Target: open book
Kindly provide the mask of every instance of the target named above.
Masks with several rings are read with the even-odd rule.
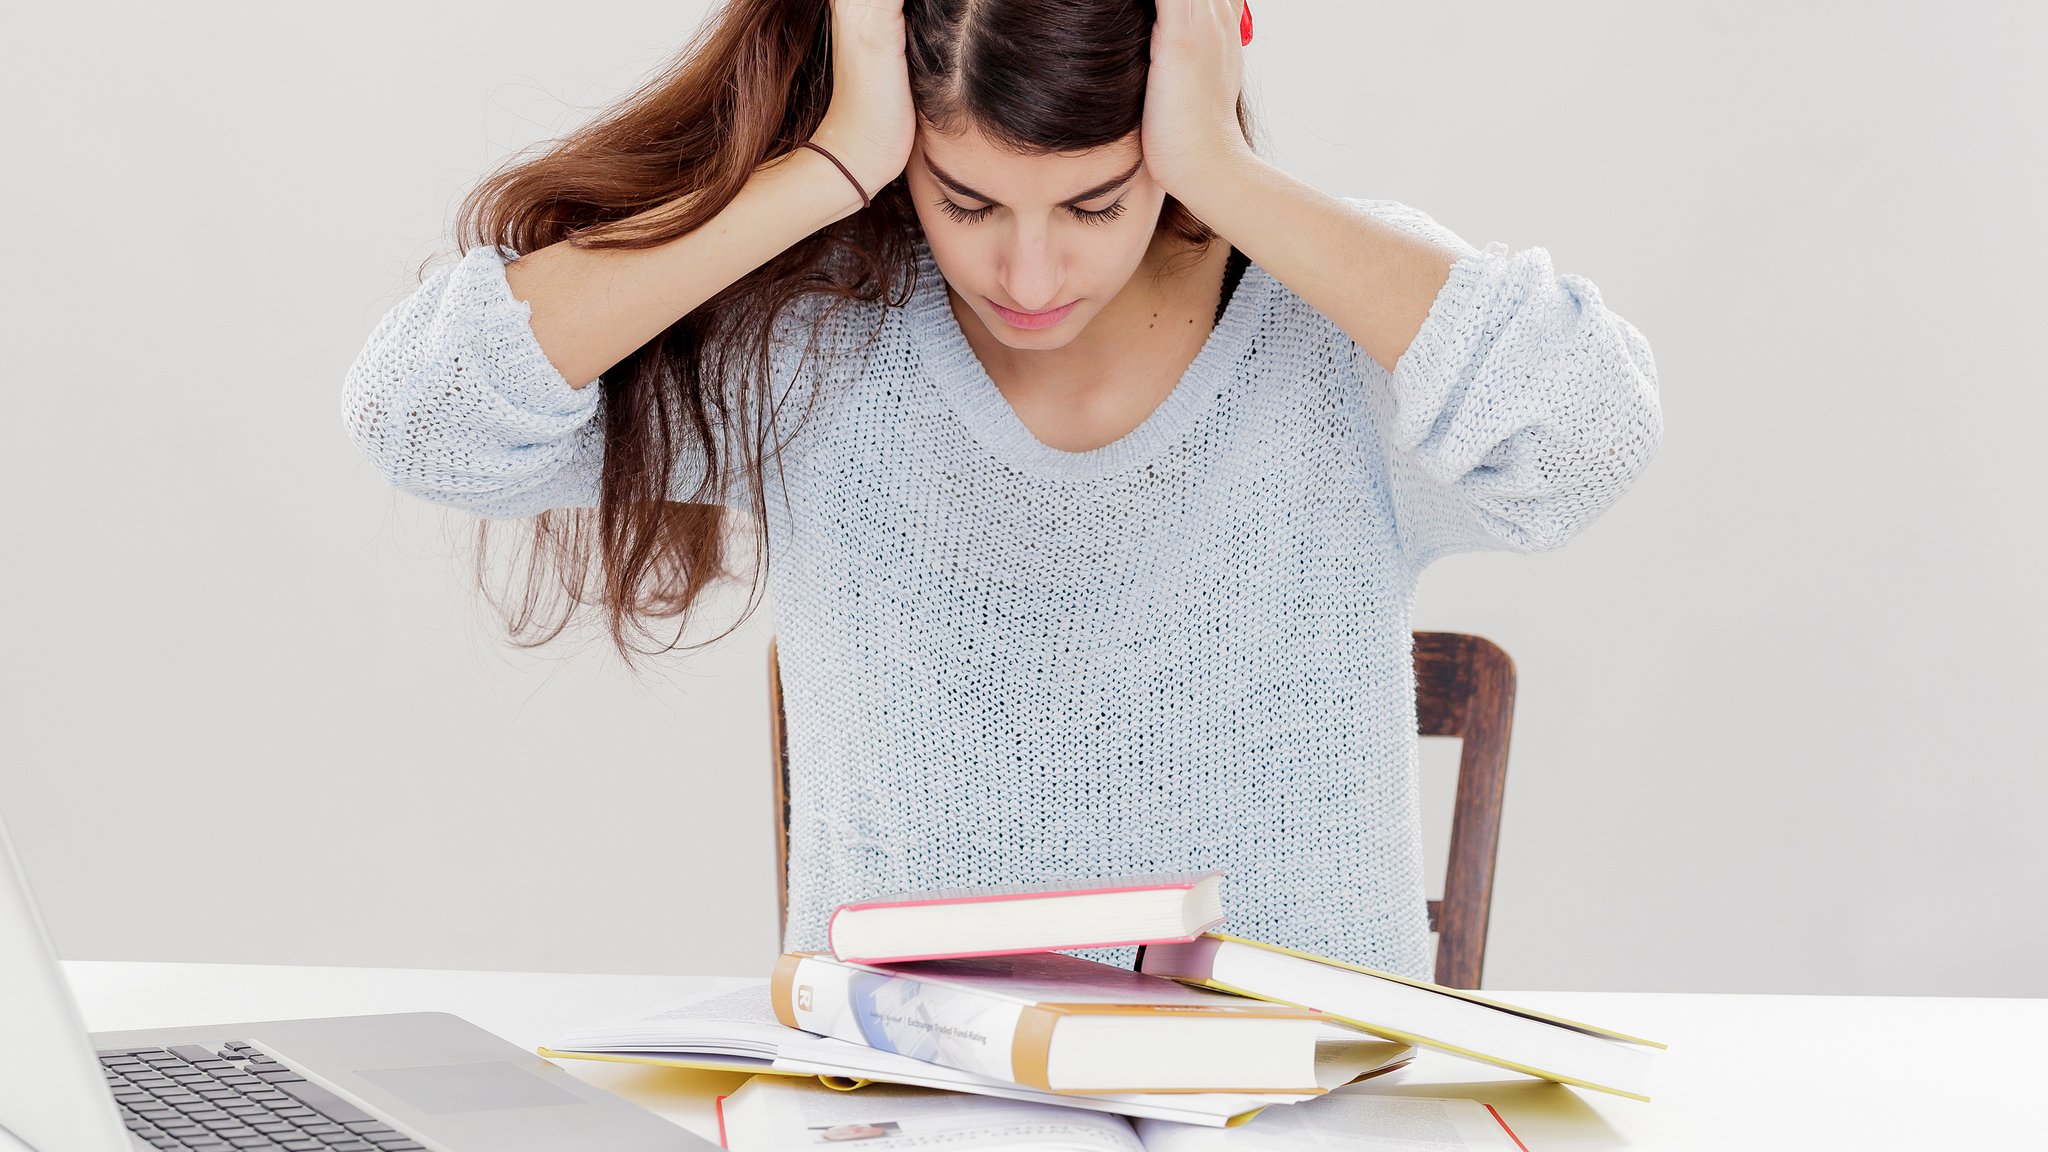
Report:
[[[1332,1027],[1328,1040],[1317,1045],[1317,1094],[1290,1095],[1213,1093],[1076,1095],[1051,1093],[787,1027],[777,1021],[766,980],[722,992],[702,993],[660,1005],[638,1015],[576,1029],[537,1049],[542,1056],[818,1078],[831,1088],[845,1090],[876,1082],[917,1085],[1017,1100],[1211,1126],[1241,1122],[1268,1105],[1291,1105],[1342,1085],[1402,1068],[1415,1055],[1412,1047]]]
[[[1339,1092],[1285,1108],[1269,1109],[1250,1123],[1226,1129],[1082,1111],[1041,1103],[989,1099],[927,1089],[879,1085],[856,1093],[836,1092],[817,1083],[756,1076],[719,1104],[720,1138],[730,1152],[798,1152],[843,1147],[859,1152],[879,1152],[950,1147],[1006,1149],[1010,1152],[1489,1152],[1520,1152],[1521,1146],[1496,1111],[1476,1101]]]

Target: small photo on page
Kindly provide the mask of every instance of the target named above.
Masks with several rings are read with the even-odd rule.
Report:
[[[807,1129],[814,1137],[813,1143],[834,1144],[890,1137],[902,1134],[900,1125],[893,1121],[876,1122],[858,1121],[822,1126],[812,1126]]]

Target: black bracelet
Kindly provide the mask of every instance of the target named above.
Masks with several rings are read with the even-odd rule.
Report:
[[[871,204],[868,195],[854,176],[838,159],[825,149],[809,141],[804,141],[799,146],[808,147],[823,155],[842,171],[849,181],[853,183],[861,197],[863,210]]]

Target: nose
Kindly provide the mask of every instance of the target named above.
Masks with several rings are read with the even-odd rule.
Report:
[[[1017,308],[1033,312],[1048,310],[1064,302],[1057,297],[1061,287],[1060,260],[1044,224],[1026,224],[1013,230],[1004,259],[1003,285]]]

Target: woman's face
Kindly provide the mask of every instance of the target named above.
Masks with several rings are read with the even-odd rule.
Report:
[[[906,170],[906,181],[935,261],[948,283],[998,340],[1017,349],[1046,350],[1065,346],[1127,285],[1152,245],[1165,194],[1143,165],[1138,135],[1085,153],[1023,157],[996,147],[975,131],[946,137],[921,124]],[[1047,323],[1015,313],[1067,310]]]

